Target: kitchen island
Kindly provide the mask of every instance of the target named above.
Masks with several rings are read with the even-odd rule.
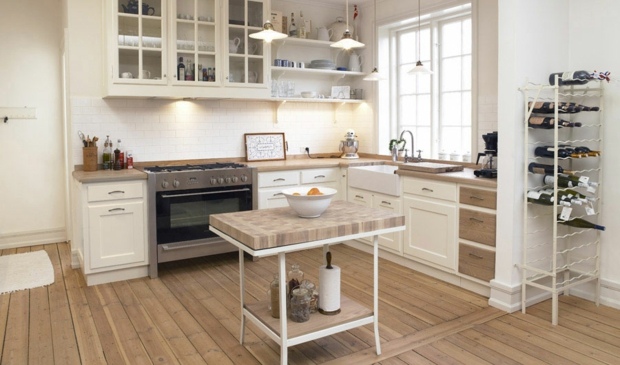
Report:
[[[210,230],[234,245],[239,249],[241,319],[240,343],[244,340],[245,319],[247,318],[281,346],[281,364],[288,364],[288,347],[368,324],[374,323],[374,329],[377,355],[381,353],[378,326],[378,235],[405,230],[404,216],[387,211],[360,206],[343,201],[333,201],[330,206],[320,217],[311,219],[301,218],[289,207],[210,215]],[[286,305],[280,305],[280,319],[271,318],[267,300],[249,304],[245,304],[244,269],[244,252],[256,257],[278,255],[280,286],[280,303],[285,303],[286,291],[286,253],[323,246],[323,254],[327,252],[330,245],[370,236],[374,236],[373,263],[374,261],[373,290],[374,303],[372,311],[343,296],[341,298],[341,312],[333,316],[315,315],[306,323],[288,323]]]

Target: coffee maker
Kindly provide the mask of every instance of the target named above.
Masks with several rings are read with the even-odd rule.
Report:
[[[497,164],[498,142],[498,131],[493,132],[482,135],[482,137],[485,143],[485,151],[478,154],[476,164],[479,164],[480,158],[483,157],[483,164],[482,169],[474,171],[475,176],[491,178],[497,177]]]

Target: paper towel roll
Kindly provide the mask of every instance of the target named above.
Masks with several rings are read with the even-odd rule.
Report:
[[[324,265],[319,268],[319,312],[328,315],[338,314],[340,311],[340,279],[341,271],[338,266],[332,266],[330,270]]]

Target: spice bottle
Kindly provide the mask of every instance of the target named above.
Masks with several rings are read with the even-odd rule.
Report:
[[[269,300],[268,308],[273,318],[280,318],[279,292],[279,274],[276,273],[272,282],[270,283],[270,287],[267,292]]]
[[[114,157],[113,170],[119,170],[121,169],[120,158],[120,150],[118,144],[115,150],[114,148]]]
[[[103,158],[103,170],[107,170],[111,169],[111,166],[113,163],[112,153],[111,142],[109,138],[109,135],[105,136],[107,137],[104,143]]]
[[[125,152],[122,148],[121,145],[121,141],[122,140],[118,139],[117,144],[117,149],[119,149],[120,153],[119,151],[120,168],[121,170],[125,168]]]

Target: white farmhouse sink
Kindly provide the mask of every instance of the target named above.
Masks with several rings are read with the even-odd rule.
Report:
[[[397,166],[385,165],[372,165],[368,166],[349,167],[348,172],[348,186],[394,196],[400,196],[400,190],[399,175],[394,173],[398,168]]]

